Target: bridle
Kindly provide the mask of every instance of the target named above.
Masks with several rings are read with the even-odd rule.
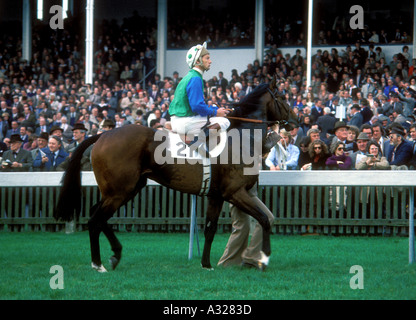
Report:
[[[285,120],[266,121],[254,119],[250,119],[238,117],[227,116],[228,119],[232,119],[237,120],[244,122],[257,123],[262,124],[266,124],[269,126],[275,125],[276,124],[280,126],[284,126],[288,124],[289,123]],[[276,87],[273,91],[269,88],[267,88],[268,91],[272,97],[273,98],[274,106],[277,110],[279,102],[278,100],[279,94],[277,89]],[[228,107],[227,110],[234,111],[234,108],[229,109]]]

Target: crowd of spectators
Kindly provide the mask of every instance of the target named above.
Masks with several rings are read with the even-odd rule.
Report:
[[[78,143],[88,136],[128,124],[144,125],[157,129],[169,123],[169,105],[173,98],[175,89],[182,76],[177,73],[163,77],[154,73],[143,83],[143,67],[150,71],[155,65],[154,47],[155,41],[155,28],[150,23],[140,42],[136,40],[137,31],[130,34],[127,19],[121,29],[109,24],[102,24],[103,34],[99,37],[95,59],[93,83],[84,83],[84,60],[79,50],[80,41],[78,36],[65,30],[49,30],[47,41],[44,34],[34,32],[32,61],[22,60],[21,43],[12,37],[3,42],[0,51],[0,153],[3,157],[2,170],[60,170],[65,168],[65,162]],[[232,70],[231,79],[225,79],[222,71],[205,82],[206,103],[223,105],[238,101],[260,84],[269,81],[275,74],[280,82],[279,91],[299,117],[290,133],[281,132],[283,139],[270,153],[265,168],[278,169],[313,169],[325,167],[342,170],[360,168],[359,162],[370,154],[366,148],[375,140],[379,145],[380,157],[385,157],[391,168],[412,168],[416,159],[413,153],[416,138],[415,125],[416,60],[410,57],[408,47],[404,45],[402,51],[394,55],[392,61],[387,61],[380,46],[371,44],[368,50],[361,48],[362,42],[357,41],[340,52],[336,49],[319,51],[312,58],[312,80],[310,88],[306,88],[306,60],[298,49],[293,56],[282,54],[276,45],[270,46],[263,60],[248,64],[246,70]],[[21,158],[11,151],[13,144],[21,144],[21,149],[31,152],[33,163],[29,166],[12,160]],[[297,150],[298,157],[293,157],[290,150]],[[368,160],[368,169],[377,167]],[[57,161],[56,144],[61,152]]]

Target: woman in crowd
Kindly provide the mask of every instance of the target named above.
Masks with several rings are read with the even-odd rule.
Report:
[[[350,153],[350,154],[357,151],[359,149],[358,148],[356,140],[359,134],[359,128],[353,125],[349,125],[348,130],[348,132],[346,144],[346,151]]]
[[[343,142],[339,141],[337,142],[332,144],[331,147],[331,153],[332,155],[326,160],[326,164],[330,169],[345,170],[351,169],[352,163],[352,161],[350,157],[345,154],[345,145]]]
[[[308,147],[309,158],[309,162],[305,164],[301,167],[301,170],[321,170],[325,169],[326,163],[326,161],[329,157],[327,145],[321,140],[318,139],[311,142]]]
[[[359,161],[356,165],[356,170],[390,170],[390,165],[386,158],[387,157],[382,156],[381,153],[379,144],[375,140],[370,140],[367,145],[367,155]]]

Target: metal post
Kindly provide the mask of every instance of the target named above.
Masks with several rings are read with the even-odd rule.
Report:
[[[409,264],[413,264],[415,261],[415,244],[414,223],[414,187],[410,187],[409,190]]]
[[[262,0],[256,0],[255,5],[255,43],[256,59],[259,60],[260,64],[262,64],[264,55],[264,1]]]
[[[29,64],[31,60],[32,50],[32,30],[31,7],[31,2],[28,0],[23,0],[23,4],[22,25],[22,56],[28,63]]]
[[[194,236],[197,232],[196,223],[196,195],[191,195],[192,201],[191,213],[190,232],[189,249],[188,254],[188,258],[189,260],[192,259],[193,251]],[[199,253],[199,244],[198,237],[197,235],[198,247],[198,255]]]
[[[307,48],[306,52],[307,58],[307,70],[306,89],[308,92],[311,82],[311,73],[312,65],[311,67],[312,61],[312,42],[313,22],[313,0],[309,0],[308,15],[308,20],[307,41]]]
[[[86,52],[85,75],[85,84],[93,84],[93,50],[94,36],[93,32],[94,22],[94,0],[87,0],[86,11],[86,36],[85,40],[86,44]]]
[[[157,58],[157,73],[161,75],[162,78],[166,76],[165,72],[166,68],[166,59],[167,37],[167,0],[158,0],[158,4],[157,15],[158,19],[157,40],[157,50],[156,54]]]

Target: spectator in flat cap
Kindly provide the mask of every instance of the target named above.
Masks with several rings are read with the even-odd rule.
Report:
[[[366,153],[367,145],[370,139],[369,138],[367,134],[363,132],[361,132],[358,136],[356,140],[358,150],[349,155],[352,161],[352,168],[355,168],[357,163],[363,158],[365,157]]]
[[[391,145],[387,158],[391,166],[400,166],[404,165],[407,166],[412,162],[413,151],[412,144],[404,138],[406,135],[403,127],[399,125],[395,125],[391,128],[389,136]]]

